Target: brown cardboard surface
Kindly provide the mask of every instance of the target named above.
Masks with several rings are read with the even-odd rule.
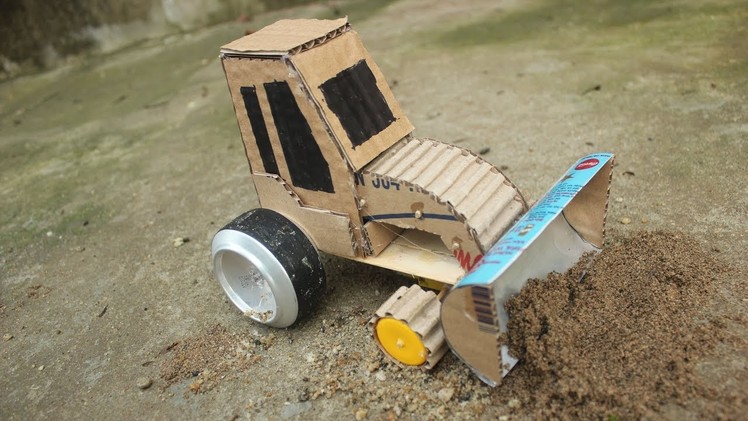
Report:
[[[240,86],[261,86],[265,82],[285,73],[285,67],[280,61],[266,60],[253,60],[223,57],[222,62],[237,120],[249,163],[253,171],[266,172],[256,145],[256,139],[252,130],[240,91]],[[258,96],[263,104],[263,112],[266,122],[272,122],[272,117],[269,112],[263,90],[258,90]],[[276,161],[280,165],[285,165],[285,160],[278,154],[283,152],[279,146],[273,145]],[[274,124],[268,124],[268,130],[272,141],[275,136],[269,132],[275,130]]]
[[[347,17],[334,20],[301,19],[285,20],[280,20],[254,33],[231,42],[222,47],[222,52],[232,52],[282,55],[304,45],[319,39],[323,41],[329,37],[336,35],[348,26]]]
[[[301,200],[291,192],[279,177],[265,174],[253,174],[253,179],[262,207],[272,209],[282,214],[288,218],[307,234],[318,250],[335,255],[350,258],[355,257],[355,253],[352,227],[350,219],[343,215],[320,209],[305,207]]]
[[[502,377],[502,373],[498,326],[493,329],[482,327],[474,317],[474,307],[471,295],[471,288],[458,288],[450,291],[443,302],[441,315],[442,327],[451,349],[460,344],[457,355],[477,372],[496,384],[500,384]]]
[[[525,208],[524,201],[516,189],[495,167],[469,152],[455,146],[427,139],[409,138],[400,142],[365,168],[356,178],[359,195],[365,204],[361,211],[364,221],[373,220],[409,229],[418,229],[440,235],[445,246],[453,252],[464,269],[469,270],[504,231],[510,227]]]
[[[460,253],[466,253],[472,256],[477,256],[482,254],[476,243],[471,238],[470,233],[464,223],[457,218],[445,203],[440,203],[431,196],[428,191],[420,191],[418,187],[401,180],[386,179],[375,174],[364,172],[359,179],[359,196],[366,202],[360,212],[364,221],[378,221],[406,229],[415,229],[438,235],[441,239],[443,248],[451,253],[452,244],[456,242],[461,245]],[[418,212],[421,217],[416,217]]]
[[[381,223],[374,221],[370,221],[363,226],[369,251],[369,253],[375,256],[379,254],[383,250],[396,238],[402,233],[404,229],[390,224]]]
[[[368,264],[427,279],[435,280],[445,284],[454,285],[465,273],[456,260],[444,246],[438,236],[421,231],[413,230],[405,230],[377,256],[357,257],[351,259]]]
[[[402,111],[380,70],[361,42],[357,34],[353,31],[349,31],[325,43],[323,47],[311,49],[290,57],[291,61],[311,92],[314,101],[321,110],[334,135],[338,139],[343,150],[354,170],[358,171],[381,153],[411,132],[414,128]],[[320,85],[361,60],[364,59],[375,77],[377,86],[396,120],[385,129],[372,137],[364,143],[354,148],[338,118],[328,106],[321,90]]]
[[[590,181],[569,204],[563,212],[568,222],[579,234],[582,238],[602,249],[604,242],[606,214],[614,160],[611,159]]]
[[[265,172],[240,91],[241,86],[255,86],[277,165],[281,176],[288,184],[292,184],[287,164],[269,105],[263,84],[275,81],[287,81],[292,89],[296,102],[310,127],[315,140],[328,164],[335,193],[309,190],[293,186],[294,191],[306,205],[343,213],[353,220],[358,222],[358,211],[356,204],[353,176],[344,158],[320,118],[320,114],[308,97],[299,79],[283,60],[277,59],[264,59],[245,57],[227,57],[223,56],[222,60],[248,159],[253,170],[257,172]]]
[[[438,202],[445,203],[458,219],[465,222],[481,253],[490,248],[527,208],[523,198],[515,186],[495,167],[470,151],[448,144],[430,139],[407,138],[371,163],[364,171],[377,174],[382,178],[406,182],[418,190],[426,192]]]

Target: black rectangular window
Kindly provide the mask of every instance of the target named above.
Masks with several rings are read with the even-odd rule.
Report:
[[[383,95],[376,85],[376,79],[365,61],[361,59],[358,63],[342,71],[332,78],[323,83],[320,88],[330,109],[336,114],[351,142],[354,149],[389,126],[395,119]]]
[[[329,166],[313,136],[310,126],[301,111],[288,84],[282,80],[264,84],[273,118],[275,123],[293,185],[304,189],[334,193]]]
[[[256,92],[254,85],[248,87],[241,87],[240,90],[252,130],[253,131],[265,172],[275,174],[279,174],[277,163],[274,154]]]

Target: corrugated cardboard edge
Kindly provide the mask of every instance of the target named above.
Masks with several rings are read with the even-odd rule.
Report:
[[[282,214],[294,223],[304,232],[320,251],[343,257],[352,258],[356,257],[356,244],[353,226],[347,216],[329,211],[304,206],[301,200],[278,176],[270,174],[260,174],[254,173],[253,179],[262,207],[274,210]]]
[[[226,44],[221,49],[221,53],[255,53],[259,55],[272,55],[295,54],[325,42],[342,34],[350,28],[346,17],[333,20],[301,19],[288,19],[280,20],[256,32]]]
[[[402,286],[386,301],[379,308],[369,323],[375,341],[385,355],[389,357],[395,363],[404,368],[411,368],[389,354],[377,337],[376,325],[379,320],[388,317],[405,322],[412,331],[419,335],[428,352],[427,359],[420,367],[425,370],[429,370],[433,368],[449,349],[444,338],[443,332],[439,323],[440,311],[440,302],[433,291],[426,291],[416,285],[408,287]]]
[[[404,229],[411,229],[427,232],[438,236],[441,240],[441,249],[448,254],[453,254],[452,246],[455,242],[460,245],[460,253],[466,253],[472,256],[477,256],[481,253],[477,245],[471,238],[463,221],[459,220],[447,204],[438,200],[428,192],[400,179],[387,179],[376,174],[367,172],[359,175],[365,185],[358,184],[358,194],[366,204],[360,209],[364,221],[381,222]],[[381,187],[398,184],[398,190],[394,187]],[[380,188],[373,187],[381,181]],[[386,237],[379,236],[380,239],[387,241]]]
[[[518,190],[497,168],[466,149],[432,139],[408,137],[403,139],[363,169],[357,176],[359,194],[367,204],[361,209],[365,219],[382,214],[400,214],[400,219],[387,221],[403,228],[421,229],[441,236],[447,249],[452,251],[468,271],[505,230],[509,229],[526,209],[526,204]],[[418,202],[424,219],[418,220],[412,215]],[[452,215],[451,224],[443,219]]]
[[[482,253],[488,250],[500,237],[528,208],[524,198],[519,190],[502,171],[478,155],[467,149],[448,143],[428,138],[407,137],[381,155],[363,170],[389,180],[400,181],[404,178],[412,185],[421,191],[428,192],[430,196],[440,204],[445,204],[454,215],[463,223]],[[428,185],[419,182],[419,174],[406,177],[396,174],[390,174],[391,169],[408,164],[405,168],[416,167],[417,163],[409,164],[416,150],[412,145],[429,145],[442,149],[441,156],[428,162],[428,167],[424,172],[433,171],[440,167],[440,162],[446,163],[445,172],[455,165],[456,158],[462,161],[464,168],[458,173],[447,176],[442,175],[432,178]],[[467,180],[457,180],[462,176],[467,175],[471,176],[482,171],[483,175],[482,180],[492,172],[495,182],[500,180],[503,187],[502,192],[494,191],[489,194],[473,194],[473,189],[480,186],[463,185]],[[483,218],[478,220],[471,218],[474,214],[465,212],[465,203],[475,206],[475,211],[482,208],[497,210],[493,218]],[[439,188],[439,184],[447,182],[448,188]],[[497,207],[497,202],[503,205]],[[471,161],[475,165],[468,165]]]

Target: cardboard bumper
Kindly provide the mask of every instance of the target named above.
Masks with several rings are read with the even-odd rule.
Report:
[[[510,229],[485,255],[482,262],[457,283],[444,300],[441,313],[442,325],[450,347],[486,384],[496,386],[517,362],[505,343],[508,317],[504,308],[504,302],[519,291],[529,279],[542,278],[553,272],[562,272],[573,266],[583,254],[599,250],[603,245],[605,220],[609,188],[614,156],[608,153],[587,155],[575,163],[541,200]]]

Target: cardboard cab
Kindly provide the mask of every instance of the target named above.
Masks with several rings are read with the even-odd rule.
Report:
[[[526,209],[526,204],[516,188],[493,166],[470,151],[430,139],[419,139],[411,136],[413,127],[401,110],[380,70],[344,17],[337,20],[283,20],[221,48],[221,57],[245,148],[261,207],[276,210],[300,226],[319,250],[347,258],[364,259],[369,263],[449,284],[455,283]],[[426,259],[413,259],[413,243],[430,252]],[[481,208],[486,202],[493,210],[507,210],[503,216]]]

